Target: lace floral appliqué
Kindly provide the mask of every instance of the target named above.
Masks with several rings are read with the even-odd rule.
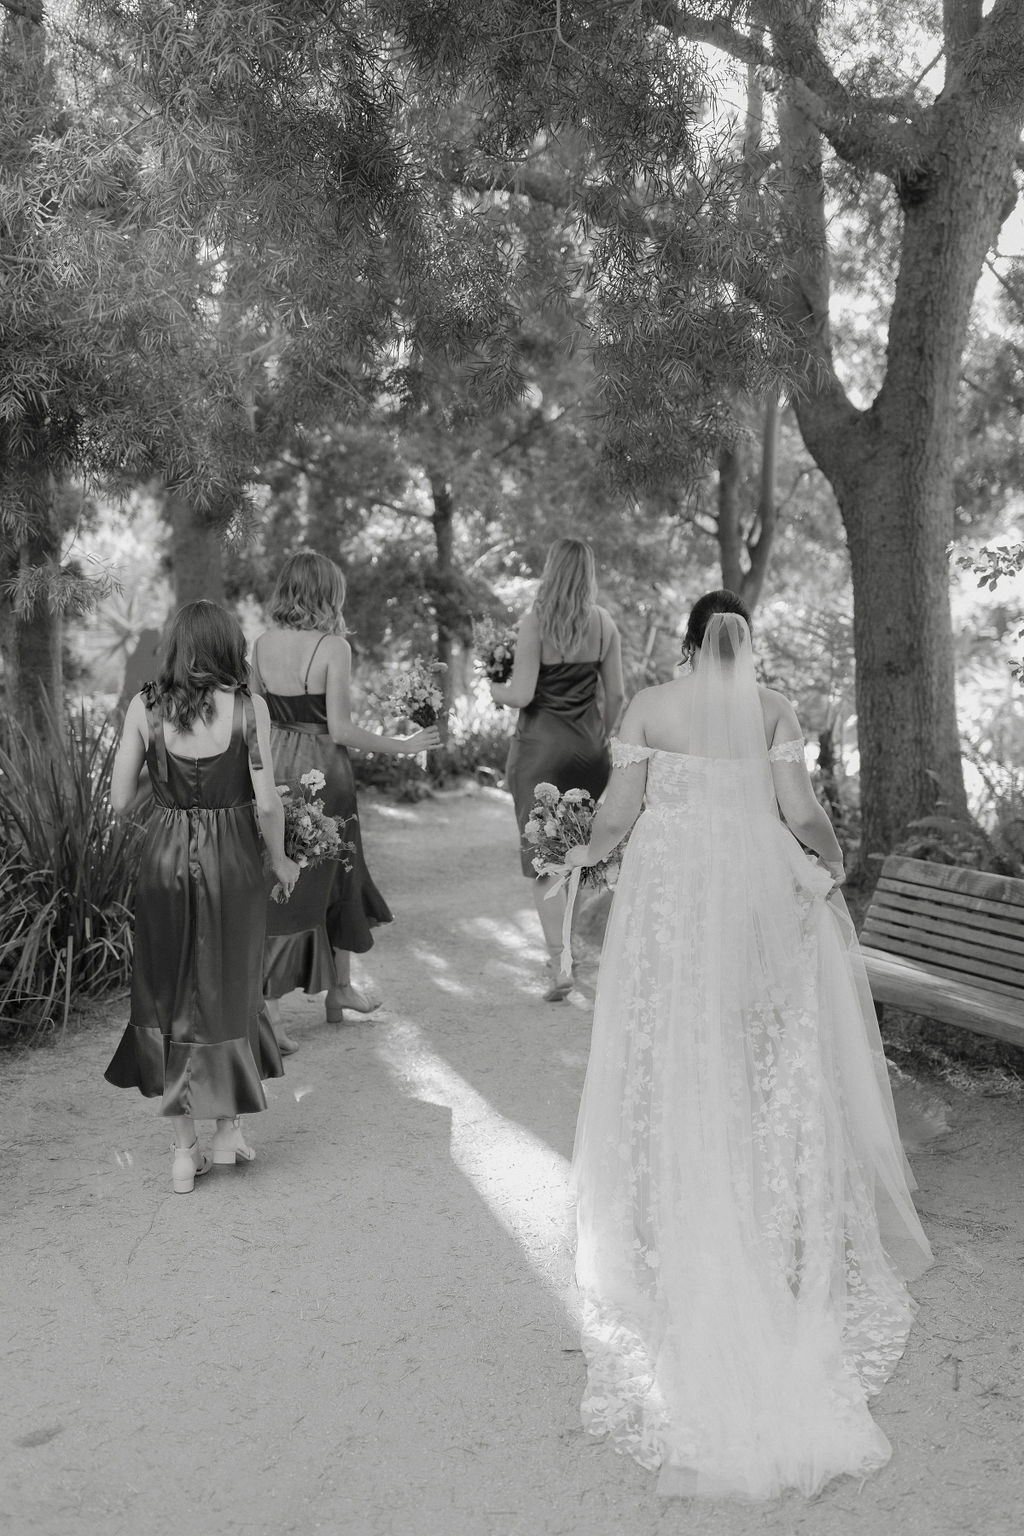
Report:
[[[612,737],[610,744],[612,767],[627,767],[631,765],[646,761],[652,756],[654,749],[646,747],[622,742]]]
[[[795,739],[780,742],[772,746],[768,754],[770,762],[786,761],[801,762],[805,761],[805,749],[803,741],[799,739]]]
[[[911,1322],[913,1305],[882,1244],[876,1208],[875,1144],[865,1167],[865,1135],[876,1138],[884,1117],[865,1043],[858,1057],[851,1044],[859,999],[830,907],[807,888],[800,851],[774,814],[755,824],[742,812],[764,770],[728,764],[613,741],[616,766],[649,761],[644,808],[627,847],[604,942],[590,1059],[573,1163],[578,1217],[577,1265],[588,1381],[581,1408],[585,1426],[649,1468],[659,1467],[661,1493],[766,1500],[793,1486],[809,1496],[840,1472],[861,1476],[885,1463],[890,1448],[866,1406],[900,1357]],[[803,743],[786,740],[772,750],[773,760],[802,761]],[[878,1166],[899,1167],[899,1148],[893,1145]]]

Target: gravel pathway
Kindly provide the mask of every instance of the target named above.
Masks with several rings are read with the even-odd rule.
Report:
[[[1017,1102],[949,1092],[951,1132],[914,1160],[937,1263],[915,1288],[922,1308],[907,1356],[876,1410],[896,1450],[890,1467],[863,1486],[843,1479],[809,1504],[795,1496],[769,1506],[696,1505],[658,1500],[653,1477],[581,1432],[577,1412],[583,1370],[572,1321],[571,1222],[564,1185],[588,1043],[588,988],[560,1007],[539,1001],[540,945],[528,890],[516,871],[510,802],[489,789],[408,806],[370,799],[363,820],[370,863],[397,916],[368,958],[386,1005],[373,1019],[328,1027],[319,1002],[294,994],[285,1016],[302,1047],[271,1091],[270,1112],[246,1121],[258,1162],[207,1176],[189,1198],[171,1193],[169,1145],[150,1104],[103,1083],[101,1073],[124,1020],[124,1002],[55,1048],[0,1062],[0,1298],[5,1391],[0,1419],[0,1532],[14,1536],[524,1536],[966,1536],[1016,1536],[1024,1522],[1021,1323],[1024,1311],[1024,1118]]]

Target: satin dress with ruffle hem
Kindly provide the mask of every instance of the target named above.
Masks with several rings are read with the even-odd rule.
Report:
[[[117,1087],[137,1088],[146,1097],[161,1097],[161,1115],[224,1118],[264,1110],[266,1100],[261,1080],[284,1075],[281,1057],[270,1025],[262,1015],[262,969],[267,886],[249,766],[261,767],[251,698],[241,690],[235,694],[231,739],[223,753],[199,758],[177,756],[167,749],[163,718],[147,707],[150,740],[146,755],[155,803],[148,825],[135,892],[134,941],[130,1019],[104,1077]]]
[[[542,782],[553,784],[560,793],[580,787],[597,799],[607,786],[611,766],[599,685],[605,648],[604,617],[599,612],[600,626],[599,657],[594,661],[541,664],[532,702],[521,708],[506,764],[506,779],[512,793],[519,832],[522,874],[536,879],[532,859],[535,851],[525,838],[525,827],[535,800],[535,786]]]
[[[300,987],[311,995],[337,985],[333,949],[363,954],[373,946],[372,928],[393,921],[392,913],[369,873],[362,848],[354,776],[348,751],[329,737],[325,693],[280,694],[267,691],[259,666],[257,643],[252,652],[253,677],[271,715],[271,741],[277,782],[297,786],[303,775],[316,768],[324,775],[325,785],[318,793],[327,814],[344,819],[343,838],[354,845],[349,854],[351,869],[334,860],[303,871],[287,903],[269,902],[264,963],[264,994],[276,999]],[[308,678],[319,641],[308,661],[304,681]]]

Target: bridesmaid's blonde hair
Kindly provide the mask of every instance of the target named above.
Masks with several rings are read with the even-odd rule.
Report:
[[[569,656],[583,645],[597,597],[596,567],[592,549],[585,541],[569,538],[555,540],[549,549],[534,604],[539,624],[541,643],[561,657]]]
[[[281,568],[270,601],[269,610],[272,621],[283,628],[319,631],[329,634],[345,633],[342,611],[346,593],[346,582],[342,571],[331,559],[311,551],[300,551],[288,557]]]

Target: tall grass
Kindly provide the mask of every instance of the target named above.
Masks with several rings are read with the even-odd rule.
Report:
[[[73,1002],[125,986],[130,976],[132,947],[131,898],[142,838],[142,823],[116,817],[109,806],[110,775],[118,739],[118,722],[109,717],[96,721],[85,705],[67,718],[49,710],[49,731],[39,740],[12,721],[5,722],[0,738],[0,1034],[12,1036],[66,1022]]]

